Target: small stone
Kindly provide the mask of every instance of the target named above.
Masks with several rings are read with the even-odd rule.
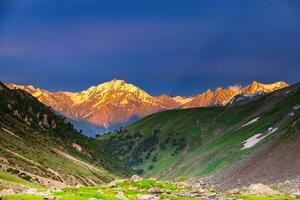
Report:
[[[237,189],[232,189],[227,192],[230,194],[236,195],[241,193],[240,192],[238,189]]]
[[[189,184],[185,182],[180,181],[176,181],[175,184],[177,188],[181,189],[190,188]]]
[[[148,192],[151,194],[159,194],[163,192],[161,189],[157,188],[152,188],[148,189]]]
[[[123,191],[118,191],[116,197],[122,200],[128,200],[128,199],[125,195]]]
[[[159,196],[152,194],[138,194],[137,196],[137,200],[159,200]]]
[[[45,198],[44,196],[44,200],[59,200],[59,197],[50,196],[46,196]]]
[[[135,182],[143,180],[143,178],[137,175],[133,175],[131,178],[132,181]]]
[[[138,187],[130,186],[128,189],[128,190],[133,191],[139,190],[138,189]]]
[[[125,180],[121,179],[117,179],[113,181],[106,185],[108,186],[105,187],[109,188],[113,188],[117,186],[117,183],[123,182]]]

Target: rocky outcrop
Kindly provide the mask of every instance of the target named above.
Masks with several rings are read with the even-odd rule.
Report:
[[[273,189],[266,185],[259,183],[255,184],[251,184],[247,189],[247,193],[251,194],[260,195],[277,195],[281,193],[278,192],[273,190]]]

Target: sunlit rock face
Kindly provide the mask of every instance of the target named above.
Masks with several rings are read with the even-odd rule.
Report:
[[[81,122],[85,122],[92,125],[108,128],[116,124],[120,125],[125,124],[133,119],[137,119],[158,111],[169,109],[180,108],[203,107],[218,105],[226,105],[232,98],[238,94],[254,94],[258,92],[263,92],[268,93],[288,86],[289,85],[281,81],[271,84],[264,84],[254,81],[249,85],[243,88],[241,87],[229,87],[224,89],[219,87],[214,91],[208,90],[201,94],[191,97],[182,97],[180,96],[172,97],[168,95],[163,95],[156,97],[152,96],[135,85],[127,83],[122,80],[114,80],[95,86],[93,86],[85,90],[78,92],[68,92],[66,91],[52,92],[31,86],[25,86],[13,84],[7,84],[12,89],[21,89],[27,91],[43,103],[51,107],[58,112],[68,117],[73,120]]]

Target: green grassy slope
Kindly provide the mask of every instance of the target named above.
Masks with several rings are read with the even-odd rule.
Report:
[[[146,177],[156,176],[168,179],[179,177],[191,177],[199,175],[205,175],[225,168],[239,162],[243,158],[248,155],[267,142],[276,138],[282,133],[295,121],[299,120],[300,111],[296,111],[292,117],[287,115],[293,111],[293,106],[300,104],[300,86],[297,84],[282,90],[268,94],[256,100],[245,103],[241,103],[224,107],[216,107],[185,109],[171,110],[158,113],[149,116],[126,128],[114,133],[107,134],[98,138],[108,150],[122,159],[137,172],[142,174]],[[278,130],[253,147],[245,150],[241,150],[244,141],[253,136],[259,133],[266,134],[269,127],[279,128]],[[258,121],[243,127],[242,125],[257,117],[260,117]]]
[[[66,121],[64,117],[58,115],[50,108],[42,104],[26,92],[19,90],[10,90],[0,82],[0,173],[14,175],[27,181],[45,185],[57,184],[61,183],[70,185],[83,184],[92,184],[104,182],[108,182],[117,177],[124,176],[130,174],[130,170],[126,167],[115,157],[105,151],[99,141],[82,135],[74,129],[72,125]],[[0,175],[0,179],[5,181],[4,178]]]

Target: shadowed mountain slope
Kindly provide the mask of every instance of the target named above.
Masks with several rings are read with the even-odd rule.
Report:
[[[0,161],[1,173],[10,174],[31,182],[33,182],[48,187],[63,187],[67,185],[76,185],[80,184],[87,185],[91,185],[103,182],[108,182],[117,177],[124,176],[131,173],[118,159],[105,152],[101,144],[96,140],[85,136],[76,131],[70,123],[62,116],[57,115],[53,110],[39,102],[27,92],[20,90],[11,90],[0,82]]]

